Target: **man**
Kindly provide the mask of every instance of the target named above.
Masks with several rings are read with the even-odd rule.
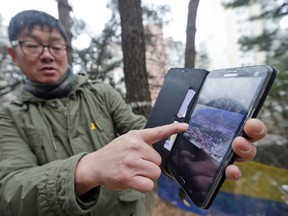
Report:
[[[7,49],[13,61],[22,71],[25,77],[21,95],[17,101],[13,101],[10,106],[3,109],[0,114],[0,215],[126,215],[146,215],[143,203],[143,193],[151,191],[154,186],[154,182],[160,175],[161,171],[159,167],[161,160],[160,156],[150,145],[157,141],[176,133],[184,132],[187,128],[187,124],[173,124],[155,128],[138,130],[144,127],[146,121],[143,117],[135,115],[118,94],[109,86],[99,82],[89,82],[88,77],[73,74],[67,63],[67,39],[65,31],[61,23],[53,17],[43,12],[32,10],[27,10],[19,13],[11,19],[8,30],[12,47]],[[257,151],[249,140],[239,137],[233,142],[233,149],[242,161],[252,159]],[[255,119],[247,122],[244,129],[253,142],[264,137],[266,133],[266,126],[260,121]],[[237,166],[231,165],[226,168],[226,177],[235,180],[239,179],[241,174]]]

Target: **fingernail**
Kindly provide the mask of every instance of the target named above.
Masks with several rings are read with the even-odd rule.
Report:
[[[182,128],[187,129],[189,126],[189,124],[185,123],[179,123],[179,124]]]
[[[248,152],[251,151],[251,146],[249,145],[241,145],[240,148],[240,150],[244,152]]]
[[[232,176],[235,181],[239,180],[241,177],[242,176],[241,173],[237,173],[239,174],[235,174]]]
[[[258,134],[262,134],[264,130],[265,130],[263,126],[255,128],[255,133]]]

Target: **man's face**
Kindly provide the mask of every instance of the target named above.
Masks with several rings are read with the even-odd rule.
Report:
[[[34,26],[30,32],[27,27],[17,36],[17,40],[21,42],[14,49],[10,48],[8,51],[12,58],[15,65],[17,65],[27,77],[31,81],[43,83],[54,83],[61,79],[64,75],[66,71],[68,66],[67,57],[66,55],[60,57],[56,55],[52,55],[49,50],[57,51],[59,45],[62,46],[66,44],[65,41],[57,29],[50,31],[48,27],[41,28],[40,26]],[[40,52],[38,56],[34,54],[34,50],[38,49],[42,50],[42,44],[49,46],[49,49],[45,47],[42,53]]]

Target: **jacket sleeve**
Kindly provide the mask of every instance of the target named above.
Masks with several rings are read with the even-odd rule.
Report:
[[[0,112],[0,215],[58,215],[82,215],[88,212],[90,207],[95,204],[98,197],[99,191],[95,191],[94,199],[90,199],[88,203],[84,203],[75,197],[74,186],[74,173],[76,165],[80,159],[86,153],[75,155],[67,159],[54,161],[41,166],[37,166],[37,159],[27,144],[21,137],[17,129],[10,116]]]
[[[121,95],[110,86],[107,85],[107,87],[104,93],[105,94],[106,94],[104,98],[106,98],[106,105],[109,110],[114,122],[117,132],[117,133],[122,134],[126,133],[130,130],[139,129],[145,128],[146,120],[144,116],[134,114],[131,108],[123,99]]]

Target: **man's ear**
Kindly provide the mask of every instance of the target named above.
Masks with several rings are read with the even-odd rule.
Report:
[[[6,49],[8,54],[10,55],[12,59],[14,64],[17,66],[18,66],[17,56],[16,51],[11,47],[9,47]]]

